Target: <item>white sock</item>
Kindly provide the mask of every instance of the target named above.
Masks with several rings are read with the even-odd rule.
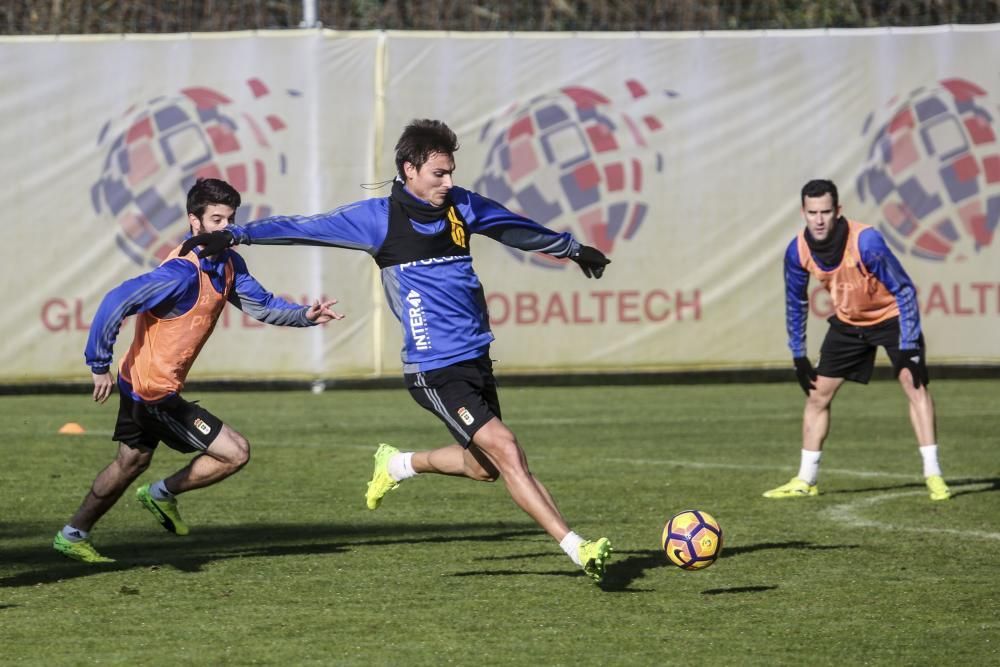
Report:
[[[154,500],[163,501],[169,501],[174,500],[174,495],[169,492],[166,488],[163,480],[162,479],[150,486],[150,494]]]
[[[61,531],[63,536],[68,540],[72,542],[76,542],[85,540],[89,538],[89,531],[79,529],[67,524]]]
[[[822,452],[820,451],[811,451],[803,449],[801,452],[800,468],[797,477],[811,485],[815,485],[817,480],[820,461]]]
[[[920,446],[919,449],[923,462],[923,473],[925,477],[938,476],[942,475],[938,459],[938,444],[932,444],[925,446]]]
[[[580,536],[571,530],[560,542],[559,545],[564,551],[573,561],[578,566],[582,566],[579,556],[579,547],[585,540]]]
[[[412,467],[413,452],[402,452],[391,457],[387,465],[387,469],[390,476],[397,481],[401,481],[412,477],[418,474]]]

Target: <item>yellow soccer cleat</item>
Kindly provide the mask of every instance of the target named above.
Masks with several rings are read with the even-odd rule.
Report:
[[[374,468],[372,477],[367,486],[366,497],[366,502],[368,509],[373,510],[377,509],[386,493],[398,487],[399,483],[388,473],[388,462],[395,454],[400,453],[398,449],[387,444],[381,443],[374,456]]]
[[[60,530],[53,540],[53,549],[66,557],[86,563],[113,563],[115,560],[101,555],[92,545],[88,539],[73,541],[67,539]]]
[[[804,481],[796,477],[785,484],[770,490],[763,493],[763,497],[768,498],[787,498],[817,496],[819,493],[818,486],[814,484],[811,485]]]
[[[952,497],[951,491],[943,479],[940,475],[933,475],[926,478],[925,482],[929,492],[929,496],[932,501],[938,501],[947,500]]]
[[[136,497],[140,502],[161,524],[168,531],[180,536],[189,535],[189,529],[180,516],[176,500],[171,501],[159,500],[154,499],[150,493],[150,484],[145,484],[137,489]]]
[[[578,548],[578,555],[584,572],[599,584],[604,578],[607,561],[614,550],[608,538],[603,537],[596,540],[583,542]]]

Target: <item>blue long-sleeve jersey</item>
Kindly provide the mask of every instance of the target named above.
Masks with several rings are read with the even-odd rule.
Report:
[[[404,372],[419,372],[439,368],[484,354],[493,340],[480,281],[473,268],[471,254],[410,262],[381,269],[382,284],[390,308],[402,327],[404,343],[401,356]],[[309,216],[275,216],[250,223],[244,227],[229,225],[237,243],[253,244],[329,246],[361,250],[375,257],[386,238],[389,227],[390,199],[386,197],[357,201],[325,213]],[[450,201],[457,209],[471,234],[482,234],[513,248],[544,253],[564,259],[581,245],[568,233],[558,233],[510,211],[495,201],[459,187],[450,189]],[[417,233],[436,234],[448,223],[443,219],[428,223],[410,221]]]
[[[860,259],[867,271],[883,284],[896,301],[899,310],[900,336],[900,348],[910,350],[919,348],[918,340],[921,334],[921,326],[915,288],[912,281],[879,232],[872,227],[862,231],[858,237]],[[806,337],[806,324],[808,313],[808,292],[809,272],[801,266],[797,238],[792,240],[786,250],[784,262],[784,276],[786,295],[786,325],[788,337],[788,345],[794,358],[807,356]],[[831,270],[836,267],[824,266],[813,256],[823,270]]]
[[[183,315],[194,305],[199,293],[198,269],[189,261],[178,258],[166,262],[150,272],[125,281],[106,295],[99,306],[91,325],[85,351],[85,361],[94,374],[108,373],[113,356],[113,350],[122,322],[127,317],[141,312],[152,311],[158,318],[170,318]],[[268,292],[249,272],[245,261],[237,252],[227,251],[217,259],[205,258],[200,260],[201,270],[209,274],[214,287],[221,293],[225,283],[225,258],[231,258],[234,270],[234,285],[228,301],[245,313],[264,323],[297,327],[307,327],[316,324],[305,318],[308,307],[289,302]]]

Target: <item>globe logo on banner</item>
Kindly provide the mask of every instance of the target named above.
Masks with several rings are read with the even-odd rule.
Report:
[[[618,241],[631,241],[640,229],[649,210],[643,194],[650,186],[650,171],[662,172],[664,158],[650,146],[649,136],[663,129],[663,124],[653,113],[662,101],[636,80],[626,81],[627,100],[619,106],[599,91],[574,85],[512,107],[484,125],[479,141],[490,143],[483,171],[474,189],[514,211],[558,232],[570,231],[579,240],[609,254]],[[566,264],[542,254],[514,252],[518,258],[541,266],[560,267]],[[677,93],[665,92],[671,98]]]
[[[866,164],[856,184],[862,201],[871,200],[878,205],[880,217],[875,224],[895,250],[925,259],[962,261],[978,253],[993,242],[1000,215],[1000,143],[997,138],[997,106],[989,104],[987,92],[971,81],[955,78],[915,90],[902,103],[895,97],[887,106],[889,116],[876,125],[873,113],[866,119],[862,134],[871,136]]]
[[[284,120],[268,106],[275,100],[267,86],[257,78],[251,78],[239,99],[234,99],[220,91],[204,87],[184,88],[176,94],[154,98],[144,105],[130,107],[117,122],[110,120],[100,130],[97,142],[105,154],[101,174],[91,190],[93,211],[118,223],[117,244],[126,255],[139,265],[158,266],[190,230],[186,210],[187,192],[199,177],[224,179],[240,192],[243,202],[237,214],[237,223],[270,215],[267,197],[274,180],[287,174],[287,159],[274,143],[274,136],[287,128]],[[289,96],[298,97],[298,91],[287,91]]]

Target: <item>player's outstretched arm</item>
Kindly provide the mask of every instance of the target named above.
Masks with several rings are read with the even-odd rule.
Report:
[[[322,324],[332,320],[339,320],[344,318],[343,314],[333,311],[331,307],[338,302],[335,298],[324,302],[316,301],[306,310],[306,318],[311,322],[318,324]]]

